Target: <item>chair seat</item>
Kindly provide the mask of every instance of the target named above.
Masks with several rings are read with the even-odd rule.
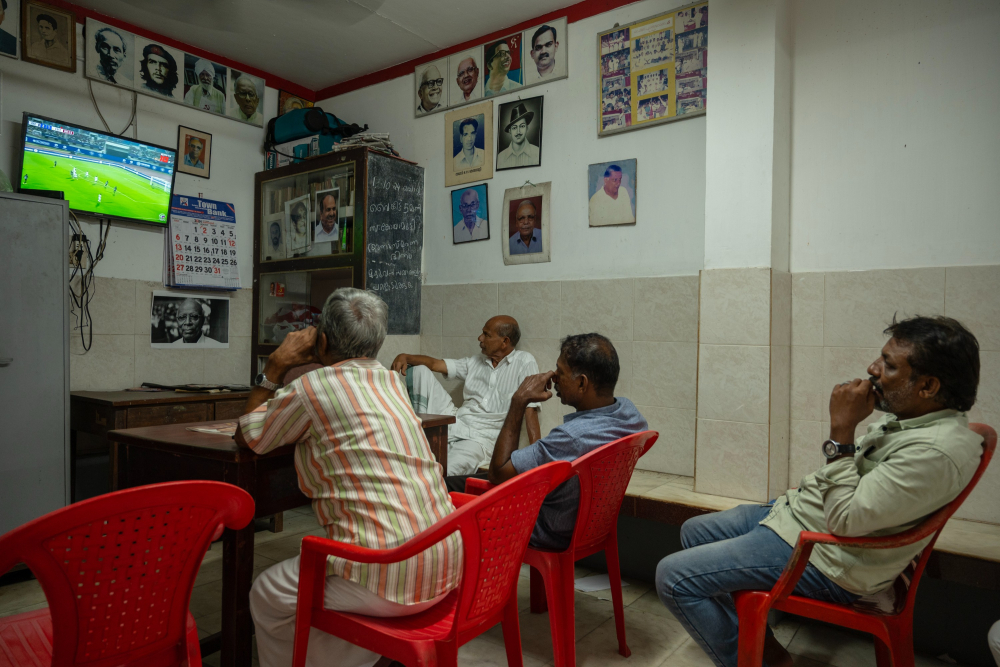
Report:
[[[0,667],[23,667],[29,665],[50,665],[52,661],[53,633],[49,607],[38,610],[0,618]],[[197,634],[196,625],[192,615],[188,611],[187,618],[186,635]]]
[[[421,613],[399,617],[376,617],[350,613],[330,611],[326,613],[363,628],[404,641],[427,641],[442,640],[446,638],[454,624],[459,598],[457,590],[451,592],[444,600]]]

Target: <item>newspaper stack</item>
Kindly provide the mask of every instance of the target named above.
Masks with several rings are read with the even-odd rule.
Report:
[[[359,147],[366,147],[376,151],[396,156],[400,155],[394,149],[391,142],[389,133],[382,133],[364,132],[343,139],[333,146],[333,152],[337,152]]]

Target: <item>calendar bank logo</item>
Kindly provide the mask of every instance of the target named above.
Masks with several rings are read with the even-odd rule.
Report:
[[[180,197],[180,202],[181,206],[187,206],[188,204],[188,199],[189,198],[181,196],[183,197]]]

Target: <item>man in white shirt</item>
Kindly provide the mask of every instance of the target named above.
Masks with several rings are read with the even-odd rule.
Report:
[[[479,124],[475,118],[467,118],[460,121],[459,130],[461,149],[454,155],[454,170],[455,174],[484,165],[485,158],[484,150],[475,146],[475,141],[477,136]]]
[[[556,56],[559,45],[555,28],[548,25],[542,25],[533,34],[530,55],[535,64],[539,77],[545,77],[552,76],[556,69]]]
[[[490,96],[516,89],[522,85],[518,82],[510,79],[508,75],[512,61],[510,48],[506,41],[502,40],[487,48],[487,66],[489,70],[484,92],[485,96]]]
[[[442,108],[441,100],[443,89],[444,79],[439,70],[436,66],[432,65],[423,71],[418,89],[418,93],[419,103],[416,110],[417,115],[422,115]]]
[[[510,135],[510,145],[499,153],[497,160],[497,169],[506,169],[529,166],[536,166],[540,164],[540,151],[538,147],[530,143],[527,138],[527,130],[534,117],[534,112],[528,111],[523,103],[517,103],[511,112],[509,122],[503,130]]]
[[[521,335],[516,319],[508,316],[496,316],[486,323],[478,339],[482,354],[462,359],[438,359],[423,355],[399,354],[392,363],[392,370],[405,374],[408,389],[414,410],[419,413],[455,415],[457,422],[448,427],[448,475],[470,475],[489,462],[498,436],[510,406],[511,397],[525,378],[538,373],[537,363],[530,353],[514,349]],[[458,408],[444,389],[433,376],[432,372],[442,373],[449,379],[464,380],[462,407]],[[529,442],[533,442],[541,438],[537,413],[540,403],[530,403],[525,418]]]
[[[454,243],[462,243],[477,240],[489,239],[489,231],[488,222],[478,215],[480,204],[479,194],[473,187],[464,191],[460,196],[459,210],[463,217],[462,221],[453,227]]]
[[[337,195],[331,192],[322,197],[320,202],[319,221],[314,230],[314,243],[331,242],[339,242]]]
[[[589,205],[589,218],[591,226],[624,224],[635,223],[630,196],[627,190],[620,189],[622,178],[622,171],[619,166],[612,164],[606,170],[604,174],[604,186],[591,197]]]

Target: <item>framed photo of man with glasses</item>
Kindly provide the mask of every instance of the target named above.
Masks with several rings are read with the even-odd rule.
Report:
[[[264,79],[231,68],[229,77],[231,87],[226,115],[237,120],[260,127],[263,123],[263,114],[261,108],[263,101],[265,84]]]
[[[482,99],[484,78],[483,65],[483,47],[480,46],[472,49],[454,54],[449,57],[448,77],[450,81],[450,103],[452,107]]]
[[[417,66],[415,70],[415,115],[418,117],[441,111],[448,107],[448,90],[447,79],[449,75],[448,58],[443,58],[436,61]]]
[[[488,97],[505,93],[522,87],[524,83],[522,64],[522,34],[518,33],[491,43],[484,45],[484,61],[487,69],[484,87],[484,96]]]
[[[483,183],[477,185],[460,188],[451,191],[452,210],[453,244],[457,244],[490,239],[489,221],[488,184]]]

